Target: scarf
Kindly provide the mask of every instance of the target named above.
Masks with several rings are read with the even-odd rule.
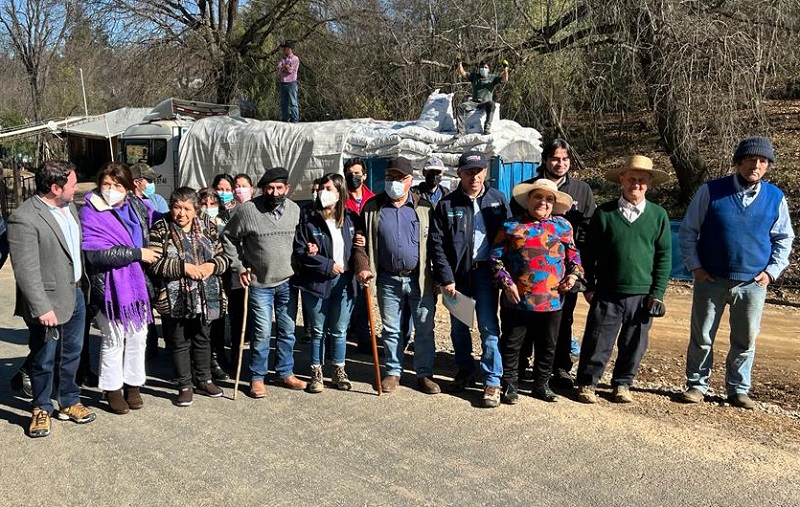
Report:
[[[120,322],[126,331],[141,328],[152,321],[152,314],[144,272],[139,262],[134,262],[127,265],[108,269],[105,274],[104,314],[109,320]],[[139,220],[128,201],[123,207],[129,208],[124,218],[106,204],[100,195],[92,193],[86,195],[86,205],[79,211],[83,233],[82,249],[87,250],[105,250],[118,246],[122,246],[134,249],[141,248],[142,237],[141,232],[137,235],[140,245],[136,245],[127,227],[123,222],[127,219],[135,222],[140,231]]]

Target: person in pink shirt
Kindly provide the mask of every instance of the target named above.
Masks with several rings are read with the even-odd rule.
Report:
[[[299,122],[299,111],[297,89],[297,81],[299,65],[299,59],[293,52],[293,45],[292,41],[286,41],[281,46],[283,52],[283,56],[279,61],[277,67],[280,79],[280,93],[281,121],[295,122]]]

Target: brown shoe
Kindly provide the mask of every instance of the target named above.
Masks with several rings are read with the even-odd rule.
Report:
[[[629,387],[624,385],[619,385],[614,387],[612,394],[612,401],[615,403],[633,403],[633,397]]]
[[[130,408],[124,397],[122,389],[105,392],[106,399],[109,405],[109,409],[113,414],[122,415],[128,413]]]
[[[597,403],[597,397],[595,393],[595,388],[592,386],[577,386],[577,401],[587,404],[593,404]]]
[[[91,422],[95,420],[96,416],[95,412],[87,408],[79,402],[67,407],[59,410],[56,417],[60,420],[71,420],[76,423],[83,424]]]
[[[293,390],[304,390],[307,386],[307,382],[298,379],[295,375],[291,375],[278,379],[275,383],[276,385],[287,388]]]
[[[400,376],[392,375],[386,375],[381,382],[382,392],[388,393],[393,391],[399,386],[400,382]]]
[[[440,386],[429,377],[419,377],[417,380],[417,389],[422,392],[426,394],[440,394],[441,390]]]
[[[35,407],[32,412],[32,417],[29,429],[29,436],[32,438],[44,437],[49,435],[51,430],[51,419],[48,411]]]
[[[255,380],[250,382],[250,391],[249,393],[251,397],[256,398],[261,398],[266,397],[267,393],[263,380]]]
[[[139,387],[127,386],[127,384],[124,388],[125,395],[125,399],[127,402],[130,409],[135,410],[141,409],[143,406],[143,400],[141,396]]]

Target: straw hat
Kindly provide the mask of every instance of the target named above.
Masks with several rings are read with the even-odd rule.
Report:
[[[572,207],[573,199],[569,194],[559,191],[556,184],[552,181],[544,178],[536,180],[532,183],[521,183],[515,186],[512,190],[513,199],[524,208],[527,209],[527,205],[528,195],[535,190],[543,190],[548,192],[555,196],[556,201],[553,207],[552,215],[563,215]]]
[[[624,166],[620,169],[607,170],[604,175],[607,180],[616,183],[620,183],[620,174],[628,169],[632,169],[644,171],[650,173],[652,179],[650,185],[658,185],[667,181],[670,177],[666,172],[653,168],[653,160],[647,157],[639,155],[633,155],[627,159]]]

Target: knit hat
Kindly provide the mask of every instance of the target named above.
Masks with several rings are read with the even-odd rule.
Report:
[[[754,136],[740,141],[733,156],[733,161],[734,165],[741,161],[743,159],[748,156],[758,156],[766,158],[771,163],[775,163],[775,156],[772,144],[768,138],[759,136]]]
[[[262,188],[270,183],[278,181],[279,182],[285,183],[288,181],[289,173],[285,168],[281,167],[276,167],[267,170],[259,181],[258,188]]]
[[[512,190],[513,199],[519,204],[527,210],[527,202],[529,194],[535,190],[543,190],[552,194],[556,200],[553,206],[553,215],[562,215],[571,209],[573,203],[573,199],[569,194],[559,191],[557,186],[553,181],[544,178],[536,180],[532,183],[521,183],[515,186]]]
[[[620,176],[622,172],[631,169],[648,172],[651,176],[650,185],[654,186],[666,182],[669,178],[668,173],[654,168],[652,159],[639,155],[633,155],[627,159],[624,166],[620,169],[614,169],[606,171],[604,175],[607,180],[616,183],[620,183]]]

